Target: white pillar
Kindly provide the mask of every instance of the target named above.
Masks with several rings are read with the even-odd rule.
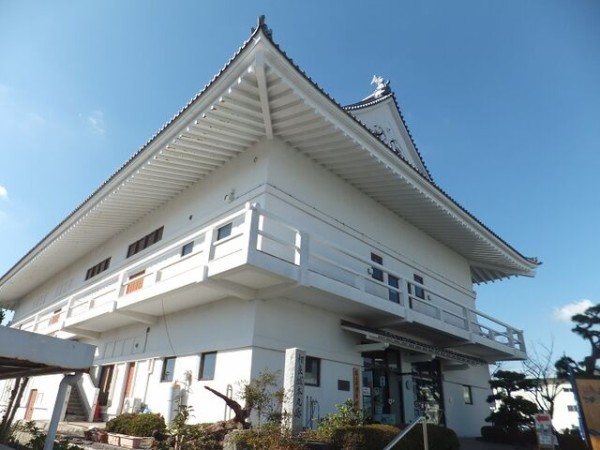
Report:
[[[298,348],[286,349],[285,358],[284,389],[286,394],[284,402],[282,406],[284,417],[287,418],[286,424],[290,431],[295,434],[301,432],[303,428],[304,396],[304,381],[306,352]]]
[[[66,393],[69,386],[74,386],[82,376],[81,372],[73,375],[65,375],[61,382],[60,382],[57,394],[51,419],[48,428],[48,430],[43,450],[53,450],[56,433],[59,421],[60,421],[63,410]]]

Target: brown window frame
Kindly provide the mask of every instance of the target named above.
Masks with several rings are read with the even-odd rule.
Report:
[[[85,279],[86,281],[107,270],[110,266],[111,257],[108,257],[108,258],[89,268],[86,273]]]
[[[161,227],[148,234],[129,245],[127,250],[127,254],[126,258],[133,256],[138,253],[153,245],[161,240],[163,236],[164,226]]]

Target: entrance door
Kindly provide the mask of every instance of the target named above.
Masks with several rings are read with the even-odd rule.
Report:
[[[29,421],[31,420],[33,415],[35,403],[37,398],[38,390],[33,388],[30,392],[26,407],[26,410],[24,420]]]
[[[396,424],[404,422],[401,382],[401,377],[399,369],[399,353],[395,350],[388,349],[386,351],[363,353],[364,362],[363,379],[363,410],[365,417],[377,423]]]
[[[445,420],[443,408],[443,398],[441,378],[441,373],[439,360],[435,359],[431,361],[413,363],[413,385],[415,400],[415,418],[424,415],[429,423],[441,425],[445,425]]]
[[[122,403],[121,406],[121,413],[126,413],[133,412],[133,402],[129,399],[133,393],[133,389],[135,372],[136,365],[135,361],[128,364],[127,368],[125,384]]]
[[[112,382],[113,375],[114,369],[114,365],[102,366],[102,372],[100,378],[98,401],[98,406],[108,406],[110,395],[110,389]]]

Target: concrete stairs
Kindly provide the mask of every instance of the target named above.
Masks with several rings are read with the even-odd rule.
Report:
[[[86,410],[82,402],[79,391],[76,387],[72,387],[68,402],[65,416],[64,420],[70,422],[82,422],[87,421],[88,415]]]

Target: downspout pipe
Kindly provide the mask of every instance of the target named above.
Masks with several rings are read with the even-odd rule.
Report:
[[[80,379],[82,375],[80,372],[72,375],[65,375],[59,385],[52,415],[48,428],[47,434],[44,445],[43,450],[53,450],[58,424],[61,418],[68,386],[74,386]]]

